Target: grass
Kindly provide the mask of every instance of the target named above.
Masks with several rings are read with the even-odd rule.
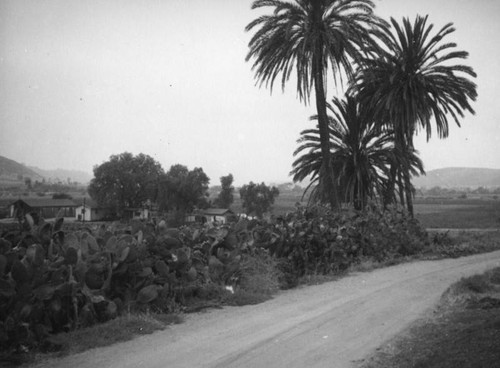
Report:
[[[377,353],[361,365],[364,368],[394,368],[398,367],[419,368],[431,368],[480,367],[489,368],[500,367],[500,267],[483,274],[465,278],[454,284],[443,294],[440,304],[430,318],[419,321],[403,334],[378,349]]]
[[[500,200],[488,199],[438,199],[426,198],[428,199],[417,198],[415,201],[415,211],[416,217],[425,228],[446,228],[459,229],[478,228],[482,229],[489,228],[496,228],[500,229]]]
[[[397,258],[393,258],[383,261],[378,261],[370,258],[362,260],[360,263],[354,264],[349,268],[349,272],[369,272],[377,269],[386,267],[419,259],[423,258],[421,254],[418,254],[413,256],[402,256]]]
[[[470,255],[495,251],[500,249],[500,230],[496,231],[480,232],[461,231],[455,232],[435,233],[432,237],[431,235],[432,244],[428,251],[420,257],[424,259],[432,259],[455,258]]]
[[[62,344],[62,349],[59,354],[65,355],[72,354],[98,347],[107,346],[119,342],[127,341],[132,339],[136,336],[148,334],[165,329],[168,325],[181,323],[182,319],[177,315],[146,314],[143,313],[139,314],[131,314],[120,317],[102,324],[95,325],[94,327],[77,330],[73,332],[55,335],[54,340]]]
[[[0,354],[0,366],[16,366],[22,363],[28,363],[37,362],[54,357],[60,357],[74,354],[95,348],[109,346],[116,343],[131,340],[136,337],[142,335],[150,334],[157,331],[166,329],[169,325],[182,323],[182,319],[179,315],[167,314],[154,314],[142,313],[140,314],[128,314],[117,318],[102,324],[65,333],[61,333],[50,337],[44,347],[48,353],[42,354],[38,353],[18,355],[3,357]]]

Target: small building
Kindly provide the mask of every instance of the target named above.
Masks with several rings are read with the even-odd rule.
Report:
[[[0,219],[11,217],[12,217],[12,211],[11,206],[15,198],[0,198]]]
[[[21,218],[30,213],[35,213],[39,216],[46,219],[50,218],[54,218],[58,216],[58,214],[64,217],[75,217],[75,209],[77,206],[72,200],[68,199],[33,198],[24,198],[14,201],[11,205],[11,216],[14,217]]]
[[[199,210],[187,216],[186,217],[186,223],[194,223],[196,222],[201,223],[211,223],[216,222],[220,224],[224,224],[236,220],[236,216],[233,211],[229,209],[219,208],[209,208],[207,209]]]
[[[99,206],[97,202],[91,199],[85,199],[85,201],[79,201],[80,204],[76,207],[75,212],[75,216],[76,220],[81,221],[100,221],[113,216],[113,212],[111,209]]]
[[[151,215],[150,210],[147,208],[126,208],[124,211],[124,218],[132,220],[149,220]]]

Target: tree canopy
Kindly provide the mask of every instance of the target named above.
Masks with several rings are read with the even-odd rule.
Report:
[[[117,155],[112,155],[108,161],[94,167],[94,177],[91,181],[88,189],[89,195],[102,206],[114,208],[120,215],[125,208],[141,207],[145,201],[156,199],[158,181],[164,172],[160,164],[151,157],[142,153],[135,156],[129,152],[125,152]]]
[[[255,0],[252,9],[273,8],[271,15],[262,15],[246,26],[246,31],[257,29],[250,41],[247,60],[254,59],[253,68],[257,80],[260,85],[264,84],[272,89],[274,82],[278,77],[283,88],[295,69],[298,97],[307,103],[314,87],[321,151],[323,156],[321,169],[319,173],[319,190],[324,202],[329,202],[332,207],[336,207],[338,203],[335,177],[331,166],[330,147],[326,101],[326,87],[327,73],[331,71],[335,81],[346,75],[349,81],[353,75],[355,62],[361,59],[363,51],[372,40],[370,36],[373,30],[384,22],[373,14],[374,3],[369,0],[304,0],[282,1]]]
[[[274,203],[275,199],[279,194],[279,190],[275,187],[266,186],[265,183],[258,184],[251,182],[245,185],[240,188],[240,197],[242,201],[242,206],[247,215],[254,215],[261,219],[265,213],[270,211]]]
[[[229,175],[220,177],[221,186],[221,190],[218,195],[214,202],[215,206],[222,208],[229,208],[233,202],[234,198],[233,194],[234,190],[233,181],[234,179],[232,174],[227,174]]]
[[[371,117],[364,112],[355,98],[349,97],[344,100],[334,98],[328,108],[331,113],[329,121],[332,161],[332,166],[338,181],[338,194],[340,202],[351,204],[357,209],[361,209],[365,207],[369,198],[374,199],[382,193],[388,176],[389,166],[394,158],[394,149],[392,132],[388,130],[380,131]],[[294,181],[302,181],[307,177],[311,177],[311,183],[309,187],[314,188],[310,200],[317,200],[316,187],[322,158],[317,128],[303,131],[298,141],[300,145],[294,153],[295,156],[300,156],[294,161],[292,173]],[[311,120],[316,120],[318,116],[313,116]]]
[[[421,129],[425,130],[428,140],[431,136],[433,122],[440,138],[446,138],[449,133],[448,118],[451,117],[460,127],[460,118],[464,117],[464,112],[475,113],[470,103],[477,99],[476,85],[472,80],[476,75],[471,67],[462,64],[462,60],[468,57],[468,52],[454,50],[458,46],[452,42],[445,42],[444,38],[455,31],[451,22],[434,33],[432,24],[427,23],[428,17],[417,16],[412,24],[408,18],[403,18],[402,24],[391,18],[393,28],[385,27],[378,35],[379,42],[375,43],[369,55],[363,59],[350,92],[357,94],[360,101],[369,111],[381,127],[388,127],[394,131],[396,148],[401,157],[409,158],[413,151],[413,136]],[[410,213],[413,214],[411,176],[410,166],[403,159],[391,167],[391,181],[386,195],[387,199],[392,195],[396,177],[400,175],[400,192],[406,192],[406,205]]]
[[[196,207],[200,208],[204,208],[208,207],[208,192],[210,179],[204,172],[202,168],[196,168],[189,170],[185,165],[177,164],[172,166],[166,174],[162,175],[160,182],[158,201],[161,210],[171,210],[183,213],[191,211]]]

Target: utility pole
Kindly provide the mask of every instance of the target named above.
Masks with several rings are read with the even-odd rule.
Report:
[[[82,222],[85,222],[86,205],[86,199],[84,196],[83,201],[82,217]]]

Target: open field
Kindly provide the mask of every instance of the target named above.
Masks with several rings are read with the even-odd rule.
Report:
[[[472,229],[473,228],[483,229],[490,228],[500,228],[500,200],[490,198],[476,199],[436,198],[417,198],[415,201],[415,209],[416,217],[422,224],[426,228]]]
[[[425,228],[438,228],[467,229],[476,228],[480,229],[493,228],[500,229],[500,199],[495,199],[491,196],[485,196],[481,198],[463,198],[429,197],[425,198],[417,197],[415,200],[415,215]],[[297,202],[299,202],[303,205],[307,205],[307,200],[302,200],[302,196],[297,193],[283,193],[277,198],[273,208],[274,215],[281,215],[294,210]],[[239,196],[235,196],[235,201],[232,208],[237,213],[242,212],[241,201]]]

